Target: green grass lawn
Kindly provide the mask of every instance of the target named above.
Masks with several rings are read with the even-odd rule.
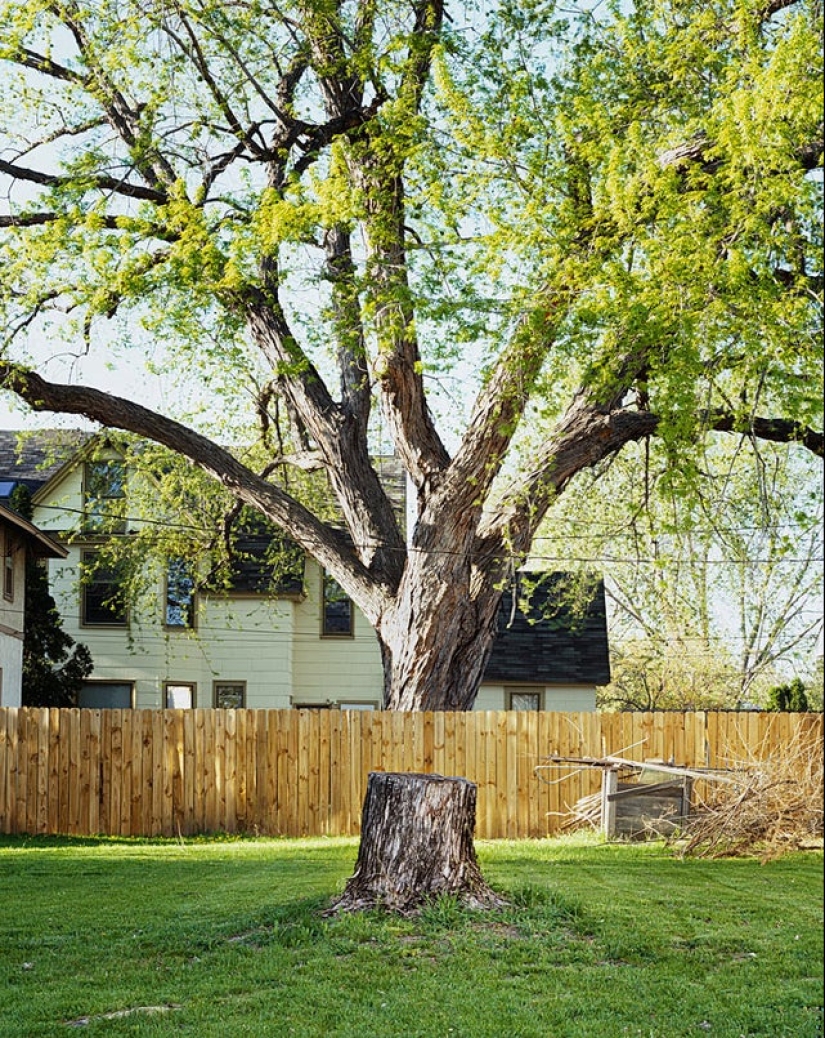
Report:
[[[676,860],[660,845],[605,844],[594,838],[478,843],[483,871],[495,888],[512,898],[512,908],[491,914],[469,914],[448,901],[435,904],[415,919],[374,915],[327,919],[320,912],[351,873],[358,845],[355,840],[75,841],[0,837],[0,1036],[100,1035],[285,1036],[356,1036],[360,1038],[612,1038],[623,1035],[668,1038],[682,1036],[819,1038],[822,1034],[823,962],[823,855],[805,851],[774,862]]]

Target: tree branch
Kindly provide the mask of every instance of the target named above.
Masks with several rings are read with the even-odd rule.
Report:
[[[404,542],[390,502],[371,464],[364,419],[336,403],[318,371],[294,340],[277,298],[277,268],[272,258],[265,273],[270,285],[269,295],[247,303],[247,313],[253,339],[278,375],[278,383],[316,448],[323,455],[330,482],[361,559],[383,581],[396,586],[403,568]]]
[[[245,466],[226,450],[185,426],[129,400],[86,387],[50,383],[37,374],[10,364],[0,364],[0,386],[13,392],[35,410],[82,415],[107,427],[121,429],[161,444],[188,458],[221,484],[237,499],[259,510],[291,536],[300,546],[331,572],[371,619],[375,620],[386,603],[387,591],[362,564],[343,533],[323,523],[298,501]]]
[[[230,104],[225,92],[221,90],[211,71],[196,34],[188,20],[179,9],[178,15],[189,40],[189,46],[167,23],[164,27],[166,33],[175,42],[182,52],[193,64],[209,91],[215,103],[227,122],[231,132],[243,145],[249,148],[250,152],[260,158],[265,154],[265,148],[254,140],[253,134],[258,126],[254,124],[245,130]],[[282,113],[277,112],[279,118],[286,121]]]
[[[723,158],[708,158],[708,152],[715,146],[715,142],[705,134],[698,134],[690,140],[661,153],[657,160],[662,169],[672,168],[679,172],[685,172],[691,165],[696,165],[707,173],[717,172],[723,164]],[[824,144],[822,127],[820,125],[817,137],[795,149],[793,154],[801,170],[808,171],[818,168],[822,161]]]
[[[13,56],[12,60],[26,67],[31,68],[42,73],[65,81],[87,86],[90,79],[66,67],[27,48],[21,48],[17,55]]]
[[[441,491],[453,501],[466,497],[465,509],[474,501],[479,509],[501,468],[552,343],[564,303],[558,297],[548,303],[522,318],[510,342],[499,358],[493,372],[476,401],[471,421],[454,456]]]
[[[577,473],[598,464],[619,451],[628,443],[656,435],[661,419],[654,413],[623,408],[611,409],[597,404],[589,392],[582,390],[546,442],[533,469],[510,484],[501,496],[502,504],[481,521],[478,538],[481,544],[488,539],[497,544],[506,533],[517,555],[528,550],[533,533],[556,497]],[[722,411],[700,413],[697,417],[701,427],[711,431],[736,433],[779,443],[798,443],[820,458],[825,452],[825,438],[822,433],[790,420],[758,417],[738,417]]]
[[[48,187],[58,188],[72,186],[82,183],[88,184],[88,188],[105,192],[107,191],[127,197],[163,204],[168,200],[164,190],[133,184],[104,175],[98,175],[86,178],[81,181],[71,177],[45,173],[0,159],[0,172],[16,179]]]
[[[798,443],[820,458],[825,455],[824,437],[822,433],[789,419],[780,419],[755,416],[735,416],[727,412],[717,410],[700,415],[700,420],[711,430],[721,432],[733,432],[759,439],[779,443]]]
[[[61,214],[50,212],[38,212],[21,214],[0,215],[0,228],[6,228],[40,226],[54,222],[62,218]],[[121,217],[105,215],[97,218],[104,228],[111,230],[121,229]]]
[[[72,35],[89,72],[87,82],[88,89],[101,106],[111,126],[129,150],[135,164],[135,169],[152,187],[171,186],[177,179],[174,169],[155,147],[147,148],[139,146],[139,139],[145,132],[140,123],[140,110],[133,109],[105,70],[102,62],[97,59],[92,43],[80,18],[76,4],[55,5],[54,11]]]

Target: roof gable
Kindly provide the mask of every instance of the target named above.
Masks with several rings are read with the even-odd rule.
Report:
[[[41,558],[66,558],[68,554],[67,550],[30,522],[15,512],[0,504],[0,525],[14,528],[17,534],[22,534],[25,538],[35,556]]]
[[[535,576],[541,578],[525,602],[520,594],[514,611],[512,596],[505,594],[499,609],[498,630],[483,681],[517,684],[605,685],[610,681],[609,651],[604,583],[598,579],[579,616],[563,604],[563,584],[569,580],[569,574],[549,573]]]

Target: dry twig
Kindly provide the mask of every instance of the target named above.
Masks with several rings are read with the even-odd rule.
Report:
[[[763,759],[753,759],[738,765],[739,778],[734,786],[712,786],[674,843],[680,856],[715,858],[758,853],[764,862],[823,837],[823,748],[816,732],[799,727],[789,742]]]

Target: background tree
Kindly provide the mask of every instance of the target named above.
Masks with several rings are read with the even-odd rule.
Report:
[[[508,576],[528,555],[535,532],[575,475],[654,435],[688,487],[702,483],[701,446],[721,434],[788,442],[821,456],[821,209],[814,171],[822,156],[821,5],[816,2],[641,3],[562,15],[541,2],[448,6],[441,0],[376,5],[372,0],[229,4],[207,0],[105,0],[99,4],[6,0],[0,6],[5,111],[0,169],[9,187],[0,250],[4,385],[36,409],[74,414],[154,440],[199,466],[237,499],[283,529],[330,571],[375,627],[385,667],[385,704],[392,708],[470,708],[490,650],[499,600]],[[70,379],[52,382],[38,342],[72,341],[77,353],[133,348],[189,386],[198,378],[233,422],[223,429],[185,413],[188,394],[171,394],[171,415]],[[371,459],[385,441],[398,454],[414,493],[414,521],[406,539]],[[322,471],[345,528],[332,526],[284,473],[296,467]],[[247,442],[257,421],[261,448],[246,461],[218,444]],[[447,401],[455,422],[439,430],[434,414]]]
[[[798,676],[788,683],[774,687],[770,690],[768,698],[768,708],[775,711],[806,712],[809,708],[804,684]]]
[[[24,633],[22,680],[22,701],[24,706],[39,707],[76,707],[83,680],[93,671],[92,657],[86,645],[76,643],[62,628],[62,620],[49,590],[47,569],[35,559],[30,557],[26,560]],[[25,518],[32,520],[31,495],[25,486],[20,485],[13,490],[10,499],[10,506]]]
[[[600,474],[577,479],[554,511],[553,523],[539,533],[534,550],[538,556],[558,560],[567,552],[572,566],[587,570],[597,565],[605,574],[611,613],[612,683],[598,694],[600,705],[637,709],[692,709],[735,708],[747,703],[764,704],[769,687],[789,673],[808,673],[814,666],[822,641],[823,519],[822,487],[814,468],[785,447],[744,441],[704,449],[701,459],[702,484],[686,485],[681,473],[672,471],[658,443],[631,448]]]

